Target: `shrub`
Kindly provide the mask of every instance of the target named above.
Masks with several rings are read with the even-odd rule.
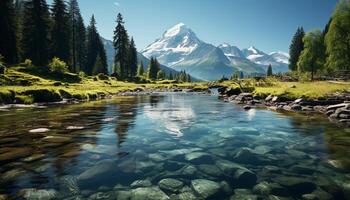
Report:
[[[33,97],[24,95],[16,95],[15,98],[15,103],[24,104],[30,104],[34,103],[34,101]]]
[[[49,64],[49,68],[51,72],[53,72],[63,74],[67,72],[68,71],[68,67],[66,63],[65,62],[60,60],[60,59],[56,57],[55,56]]]
[[[81,78],[87,77],[86,76],[85,72],[81,71],[78,73],[78,76]]]
[[[6,70],[5,64],[3,60],[4,59],[2,55],[0,53],[0,74],[5,74]]]
[[[21,66],[28,68],[33,67],[32,61],[29,59],[24,59],[26,60],[22,63],[20,63],[20,67]]]
[[[97,76],[99,80],[109,80],[109,76],[106,75],[102,73],[99,73]]]

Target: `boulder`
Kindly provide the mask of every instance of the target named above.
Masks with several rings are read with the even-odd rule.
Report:
[[[170,199],[164,192],[157,187],[140,187],[142,188],[138,188],[131,190],[131,196],[130,200],[166,200]]]
[[[101,180],[108,179],[109,176],[111,172],[116,169],[116,165],[114,161],[110,160],[104,160],[95,164],[91,167],[86,170],[79,175],[78,178],[79,183],[84,184],[94,183],[98,181],[96,180]]]
[[[295,104],[291,106],[291,110],[298,111],[302,110],[302,106],[299,105],[299,104]]]
[[[242,93],[240,89],[241,88],[230,88],[227,90],[226,91],[225,93],[227,97],[228,95],[229,97],[233,95],[238,95]]]
[[[218,193],[220,189],[220,184],[216,182],[208,180],[202,179],[191,180],[191,186],[192,188],[198,195],[199,196],[205,199],[212,197]]]
[[[273,98],[273,97],[274,96],[270,95],[266,97],[265,100],[266,102],[270,102]]]
[[[150,180],[146,179],[147,180],[137,180],[133,182],[130,186],[132,188],[144,187],[148,187],[152,186],[152,184]]]
[[[217,177],[219,177],[223,175],[222,171],[217,167],[215,165],[211,165],[203,164],[198,166],[198,169],[204,173],[210,176]]]
[[[258,196],[251,193],[251,191],[246,189],[235,189],[234,192],[234,196],[233,194],[230,198],[230,200],[257,200],[258,198]]]
[[[179,192],[179,191],[183,186],[184,185],[183,182],[180,181],[172,178],[165,178],[167,179],[162,179],[158,184],[160,189],[161,189],[166,192],[176,193]]]
[[[251,149],[246,147],[244,147],[240,149],[239,150],[236,154],[233,159],[237,162],[247,164],[261,164],[266,163],[266,159],[261,155],[255,152]]]
[[[308,179],[309,178],[290,177],[285,176],[281,176],[273,179],[276,183],[278,183],[283,186],[287,188],[291,193],[297,195],[301,195],[311,193],[316,189],[316,184]]]
[[[239,169],[235,172],[234,177],[234,179],[235,185],[241,188],[249,188],[255,185],[257,180],[257,176],[251,171],[247,169]]]
[[[212,163],[213,161],[213,160],[210,154],[202,152],[191,152],[193,153],[186,154],[185,159],[188,161],[196,163]]]
[[[327,111],[333,110],[337,110],[339,108],[343,108],[347,106],[349,104],[342,103],[340,104],[332,105],[327,107]]]
[[[56,190],[52,189],[37,189],[31,188],[29,189],[23,189],[19,191],[19,196],[20,196],[25,199],[32,200],[45,200],[56,199],[58,194]]]

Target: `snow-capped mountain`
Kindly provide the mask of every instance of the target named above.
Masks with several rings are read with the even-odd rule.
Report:
[[[289,56],[285,53],[279,52],[275,52],[268,54],[252,46],[246,49],[240,49],[227,43],[222,44],[217,47],[213,45],[206,43],[199,39],[193,31],[189,27],[182,23],[179,23],[168,30],[158,39],[140,52],[147,58],[156,57],[160,63],[178,71],[181,70],[185,70],[193,76],[205,80],[216,80],[224,76],[229,77],[237,71],[242,71],[246,74],[262,75],[266,74],[267,65],[272,64],[274,73],[287,71],[288,69],[287,65]]]

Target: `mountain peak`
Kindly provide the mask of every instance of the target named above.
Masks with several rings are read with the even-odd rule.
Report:
[[[218,47],[221,48],[221,47],[224,48],[231,47],[231,45],[230,44],[225,42],[225,43],[220,44]]]
[[[188,32],[191,31],[188,26],[183,23],[179,23],[177,24],[166,31],[163,36],[166,37],[173,37],[179,34],[184,32]]]

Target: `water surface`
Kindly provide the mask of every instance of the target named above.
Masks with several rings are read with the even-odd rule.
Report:
[[[350,129],[335,126],[322,116],[284,113],[279,113],[262,109],[254,109],[246,111],[240,106],[218,100],[217,96],[185,94],[158,94],[160,95],[120,97],[113,99],[74,105],[63,105],[46,108],[19,108],[0,111],[0,193],[15,198],[35,199],[40,198],[73,199],[214,199],[297,199],[314,196],[324,199],[349,199],[350,183]]]

